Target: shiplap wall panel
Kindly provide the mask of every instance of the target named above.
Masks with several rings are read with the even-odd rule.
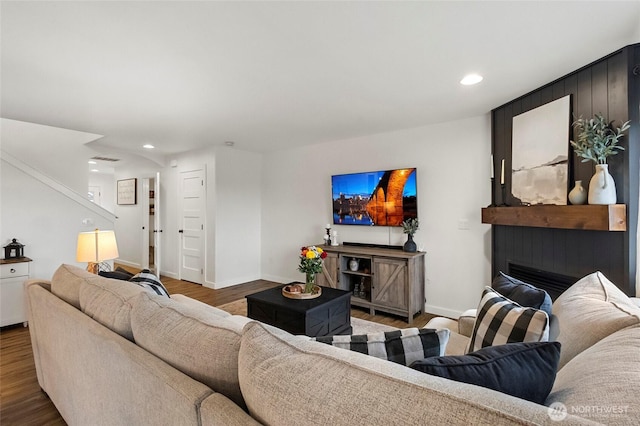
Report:
[[[493,273],[507,271],[509,262],[515,263],[555,273],[578,277],[600,270],[628,294],[635,295],[636,239],[638,204],[638,176],[640,152],[637,129],[633,129],[623,143],[627,150],[609,159],[610,168],[616,182],[618,202],[628,204],[628,232],[589,231],[502,226],[493,226]],[[634,78],[631,72],[635,62],[640,61],[640,44],[628,47],[502,106],[492,111],[492,145],[495,168],[495,204],[503,203],[500,185],[500,160],[505,159],[506,202],[512,205],[514,201],[511,192],[512,118],[517,115],[567,95],[571,95],[571,121],[581,116],[588,118],[599,112],[617,120],[640,119],[638,111],[638,89],[640,83],[628,80]],[[583,163],[568,146],[569,164],[569,192],[573,187],[575,180],[582,180],[586,189],[595,170],[592,162]]]

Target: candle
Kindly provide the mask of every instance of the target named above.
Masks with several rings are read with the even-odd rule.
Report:
[[[493,156],[491,153],[490,160],[491,165],[490,172],[490,178],[493,179],[494,179],[494,161]]]
[[[505,184],[505,161],[506,160],[502,159],[501,164],[501,184]]]
[[[327,229],[331,228],[331,226],[328,222],[325,227]]]

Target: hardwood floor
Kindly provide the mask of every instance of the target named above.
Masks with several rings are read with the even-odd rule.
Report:
[[[1,426],[16,425],[62,425],[66,424],[52,403],[38,385],[28,329],[20,325],[0,329],[0,422]],[[213,306],[219,306],[242,298],[251,293],[282,285],[274,282],[260,280],[218,290],[207,288],[200,285],[165,277],[160,278],[170,294],[180,293]],[[353,308],[352,316],[396,327],[408,327],[407,323],[398,317],[383,315],[372,316],[366,311]],[[423,326],[433,315],[421,314],[414,319],[414,326]],[[131,268],[125,268],[135,272]]]

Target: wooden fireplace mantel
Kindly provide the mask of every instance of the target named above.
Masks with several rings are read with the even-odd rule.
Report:
[[[626,231],[627,227],[626,218],[626,204],[616,204],[614,205],[546,205],[507,207],[488,207],[482,209],[482,223],[495,225],[516,226],[586,230],[613,231]]]

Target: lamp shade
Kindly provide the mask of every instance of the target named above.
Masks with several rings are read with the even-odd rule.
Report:
[[[104,231],[97,230],[89,232],[82,232],[78,234],[76,260],[79,262],[86,262],[99,263],[103,261],[117,258],[119,255],[114,231],[110,230]]]

